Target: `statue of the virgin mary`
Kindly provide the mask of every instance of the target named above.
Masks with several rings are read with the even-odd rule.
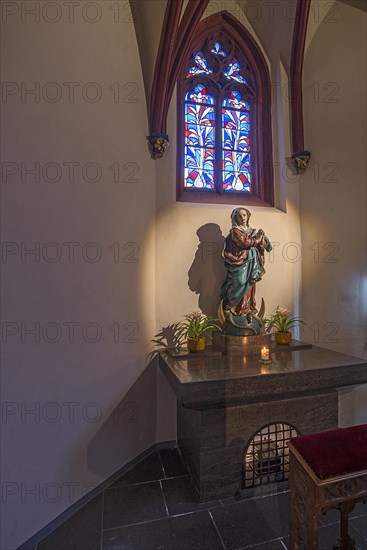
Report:
[[[261,329],[264,312],[264,302],[259,312],[256,306],[255,293],[256,285],[261,279],[265,272],[265,251],[270,252],[272,247],[268,238],[261,228],[257,231],[250,226],[249,221],[252,214],[245,208],[241,207],[233,210],[231,216],[232,226],[224,244],[224,248],[222,253],[227,271],[227,276],[222,286],[221,293],[221,303],[219,309],[219,315],[225,326],[225,333],[238,335],[259,334]]]

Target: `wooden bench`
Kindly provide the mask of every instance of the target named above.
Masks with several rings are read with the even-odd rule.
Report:
[[[291,511],[290,544],[291,550],[318,550],[318,516],[333,508],[339,509],[341,514],[341,527],[339,541],[333,546],[334,550],[350,550],[354,548],[354,542],[348,535],[348,516],[358,501],[367,501],[367,424],[363,425],[300,436],[292,438],[289,443],[290,455],[290,463],[289,482],[291,494]]]

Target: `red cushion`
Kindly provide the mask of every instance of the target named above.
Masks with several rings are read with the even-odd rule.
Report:
[[[289,440],[311,468],[319,479],[323,479],[337,476],[360,470],[367,469],[367,424],[357,426],[295,437]]]

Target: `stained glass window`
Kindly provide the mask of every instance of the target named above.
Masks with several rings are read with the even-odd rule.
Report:
[[[219,185],[221,192],[250,193],[252,188],[251,168],[250,107],[249,101],[245,97],[247,80],[241,75],[241,67],[237,59],[233,58],[230,63],[222,61],[228,56],[220,41],[214,41],[209,54],[220,60],[215,64],[207,60],[202,51],[196,53],[186,75],[187,80],[202,74],[202,83],[191,86],[185,94],[184,109],[185,138],[184,143],[184,185],[186,189],[217,192]],[[235,90],[233,83],[238,84]],[[206,86],[204,79],[208,78]],[[211,93],[207,92],[210,86]],[[213,70],[216,65],[217,70]]]
[[[177,138],[177,199],[181,201],[236,204],[274,205],[271,127],[271,82],[268,67],[260,48],[242,25],[225,12],[213,15],[200,21],[191,43],[192,51],[184,54],[177,82],[178,113]]]

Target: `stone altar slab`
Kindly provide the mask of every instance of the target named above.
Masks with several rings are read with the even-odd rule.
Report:
[[[213,350],[216,351],[220,350],[224,355],[236,355],[245,356],[252,355],[260,358],[260,351],[264,346],[269,348],[273,352],[279,350],[279,345],[272,339],[270,334],[251,336],[230,336],[217,332],[213,334]],[[292,339],[290,343],[282,346],[281,345],[282,351],[293,351],[303,349],[308,349],[312,348],[312,344],[307,343]]]
[[[242,488],[242,477],[244,454],[247,443],[253,434],[269,422],[287,422],[303,434],[331,429],[338,426],[338,387],[367,383],[367,365],[365,360],[315,346],[311,349],[300,349],[296,351],[277,349],[271,352],[272,363],[264,365],[255,356],[228,356],[198,357],[181,360],[173,359],[166,353],[160,354],[160,366],[177,396],[177,432],[178,444],[191,473],[197,497],[202,501],[234,496]]]

